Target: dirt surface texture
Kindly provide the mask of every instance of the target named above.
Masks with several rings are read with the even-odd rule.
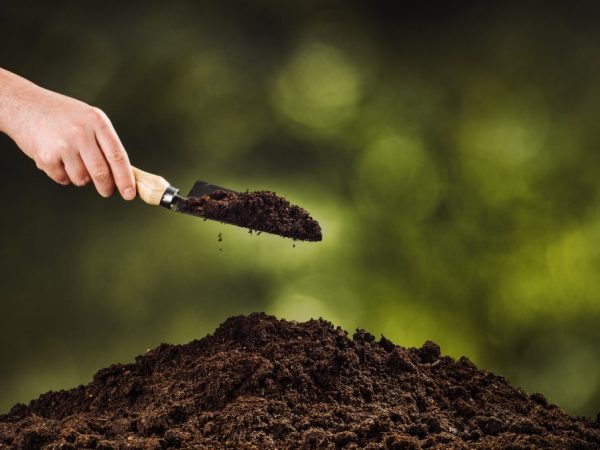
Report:
[[[260,191],[239,193],[229,191],[219,190],[200,197],[191,197],[187,199],[180,211],[247,228],[255,231],[275,234],[297,240],[312,241],[322,241],[322,235],[319,223],[311,217],[307,211],[300,207],[292,204],[284,198],[271,191]]]
[[[420,348],[403,348],[382,337],[379,341],[365,331],[357,331],[351,339],[344,331],[323,320],[314,320],[304,323],[281,321],[263,314],[230,318],[211,335],[185,345],[162,345],[137,358],[133,364],[117,364],[99,371],[90,384],[70,390],[44,394],[28,406],[17,404],[7,415],[0,417],[0,448],[33,449],[162,449],[175,448],[198,449],[524,449],[600,449],[600,423],[596,420],[572,417],[537,394],[528,395],[512,386],[503,378],[478,369],[466,357],[456,360],[440,354],[440,347],[429,341]]]

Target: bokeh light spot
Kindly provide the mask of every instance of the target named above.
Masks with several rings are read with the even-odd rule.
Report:
[[[312,43],[302,47],[282,70],[277,80],[274,98],[274,105],[284,116],[293,121],[313,129],[324,130],[337,127],[346,122],[355,114],[357,103],[361,95],[361,77],[358,69],[350,59],[341,51],[335,47],[319,43]]]
[[[388,211],[394,211],[394,216],[421,218],[429,214],[437,203],[440,192],[440,181],[435,168],[421,141],[417,139],[401,136],[388,136],[375,140],[369,145],[363,155],[359,158],[358,167],[360,182],[358,197],[366,200],[361,202],[362,207],[376,209],[381,213]],[[402,207],[401,215],[395,207]]]

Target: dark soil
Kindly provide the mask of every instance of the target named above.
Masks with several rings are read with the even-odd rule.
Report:
[[[312,218],[307,211],[300,207],[289,203],[286,199],[270,191],[262,191],[239,193],[220,190],[204,196],[188,198],[180,211],[247,228],[255,231],[271,233],[297,240],[312,241],[322,241],[321,229],[317,221]]]
[[[428,341],[419,349],[398,347],[384,337],[377,341],[367,332],[357,331],[351,340],[344,331],[322,320],[299,323],[283,321],[261,314],[229,318],[212,336],[180,346],[162,345],[137,358],[133,364],[111,366],[98,372],[90,384],[72,390],[44,394],[28,406],[16,405],[9,414],[0,418],[0,448],[35,449],[158,449],[171,448],[204,449],[418,449],[422,448],[497,449],[600,449],[600,422],[572,417],[546,401],[541,394],[528,395],[512,387],[503,378],[477,369],[466,357],[456,360],[441,355],[438,345]]]

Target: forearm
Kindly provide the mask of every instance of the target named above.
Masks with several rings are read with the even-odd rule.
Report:
[[[36,90],[42,90],[37,85],[27,80],[4,69],[0,68],[0,131],[12,136],[20,121],[26,106],[34,95]]]

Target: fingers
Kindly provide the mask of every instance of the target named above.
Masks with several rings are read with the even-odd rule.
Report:
[[[126,200],[132,200],[136,195],[136,187],[133,173],[128,156],[116,132],[107,117],[102,113],[102,122],[96,127],[95,136],[97,143],[110,167],[116,185],[122,197]]]
[[[90,138],[81,143],[79,149],[82,160],[99,194],[104,197],[109,197],[114,193],[115,186],[112,173],[106,160],[102,152],[97,145],[94,138]]]
[[[79,186],[83,186],[87,184],[92,180],[89,174],[79,153],[73,152],[69,153],[63,157],[63,162],[65,170],[70,180],[74,185]]]
[[[47,166],[44,171],[51,179],[58,183],[62,185],[68,185],[70,182],[70,178],[67,173],[62,163],[52,166]]]
[[[47,151],[40,154],[38,158],[35,161],[38,168],[43,171],[54,181],[62,185],[68,185],[70,180],[70,179],[66,171],[60,156],[52,152],[47,152]]]
[[[71,107],[70,121],[59,123],[60,128],[40,131],[40,149],[34,152],[34,158],[38,167],[47,173],[50,178],[61,184],[73,183],[78,186],[83,186],[92,180],[99,194],[105,197],[111,196],[117,186],[124,200],[130,200],[136,197],[136,187],[133,171],[127,154],[108,118],[100,109],[93,108],[76,101]]]

